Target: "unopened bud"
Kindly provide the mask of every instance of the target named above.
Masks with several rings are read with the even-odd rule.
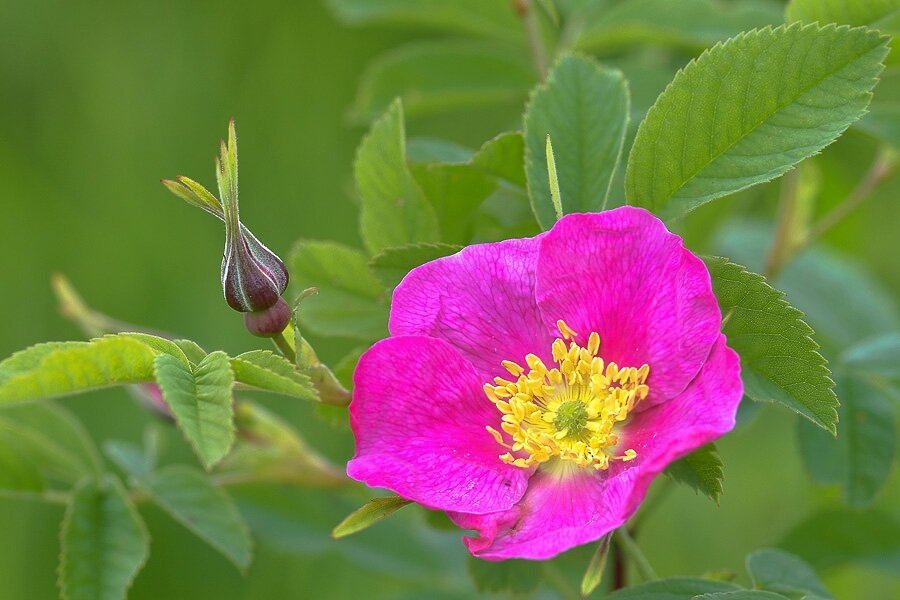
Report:
[[[291,311],[289,306],[280,296],[277,301],[273,306],[259,311],[251,312],[247,312],[244,317],[246,327],[251,334],[261,337],[273,337],[283,332],[290,321],[291,317]]]
[[[228,231],[225,254],[223,258],[221,277],[225,299],[230,306],[237,311],[249,313],[261,311],[274,307],[278,302],[288,283],[288,274],[284,264],[278,257],[255,238],[242,226],[235,231]]]

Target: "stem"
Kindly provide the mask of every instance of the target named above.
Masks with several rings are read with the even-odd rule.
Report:
[[[779,212],[776,229],[770,252],[763,271],[764,275],[768,278],[777,272],[784,260],[790,253],[792,249],[792,235],[794,231],[797,214],[797,191],[799,183],[799,173],[797,167],[786,174],[783,180],[779,205]]]
[[[282,355],[293,364],[296,359],[294,350],[281,332],[271,338]]]
[[[612,591],[618,590],[626,587],[627,583],[624,556],[619,540],[617,538],[613,540],[613,549],[614,553],[613,564],[613,574]]]
[[[538,22],[530,0],[511,0],[512,7],[522,20],[533,62],[538,78],[541,82],[545,79],[547,71],[547,58]]]
[[[645,581],[649,581],[658,578],[655,572],[646,558],[628,531],[626,527],[621,527],[616,530],[616,535],[619,542],[619,546],[626,556],[633,562],[641,577]]]

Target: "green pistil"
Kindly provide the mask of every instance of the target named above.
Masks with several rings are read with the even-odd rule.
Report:
[[[556,417],[552,423],[557,431],[568,430],[568,436],[577,436],[582,432],[588,419],[586,406],[581,400],[569,400],[560,405],[556,412]]]

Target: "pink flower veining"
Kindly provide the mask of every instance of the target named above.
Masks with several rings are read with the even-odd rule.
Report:
[[[359,361],[350,413],[357,446],[347,470],[351,477],[447,513],[459,526],[479,533],[463,539],[473,555],[490,560],[514,558],[543,559],[598,538],[621,525],[636,511],[654,477],[671,462],[731,430],[742,393],[739,360],[720,333],[721,317],[705,265],[658,219],[642,209],[625,207],[603,213],[567,215],[549,231],[533,238],[470,246],[457,254],[420,266],[409,273],[394,292],[389,327],[392,336],[375,344]]]

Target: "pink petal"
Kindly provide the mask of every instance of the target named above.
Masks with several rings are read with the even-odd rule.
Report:
[[[397,287],[393,296],[389,328],[392,335],[424,335],[446,340],[474,365],[484,383],[496,376],[509,376],[500,364],[504,359],[524,363],[524,356],[530,352],[548,360],[553,337],[545,326],[534,298],[535,270],[539,237],[518,239],[494,243],[469,246],[458,253],[423,265],[411,271]]]
[[[579,334],[578,341],[584,345],[590,332],[597,331],[602,338],[600,356],[623,366],[650,365],[649,383],[651,396],[642,404],[645,408],[681,393],[703,365],[719,333],[721,316],[704,263],[684,248],[681,238],[669,232],[661,221],[645,210],[632,207],[622,207],[611,211],[593,214],[571,214],[562,219],[542,238],[537,269],[536,298],[546,321],[551,327],[560,318]]]
[[[720,336],[707,363],[695,381],[679,396],[661,405],[637,415],[623,427],[620,449],[635,448],[638,458],[628,463],[617,462],[606,473],[583,470],[561,477],[550,472],[538,471],[533,475],[523,498],[511,509],[483,515],[449,513],[451,518],[461,527],[478,531],[480,538],[463,538],[468,548],[476,556],[490,560],[514,558],[545,559],[578,545],[596,540],[606,533],[624,524],[636,511],[654,477],[673,461],[733,429],[735,415],[742,393],[739,364],[737,354],[725,346],[724,336]]]
[[[483,393],[482,378],[457,350],[442,340],[418,336],[401,336],[380,341],[362,356],[355,372],[353,400],[350,406],[350,420],[356,441],[356,454],[347,467],[348,475],[369,485],[391,489],[398,494],[432,508],[482,513],[507,509],[522,497],[530,471],[502,463],[498,456],[505,451],[484,428],[487,424],[499,429],[500,414]]]

